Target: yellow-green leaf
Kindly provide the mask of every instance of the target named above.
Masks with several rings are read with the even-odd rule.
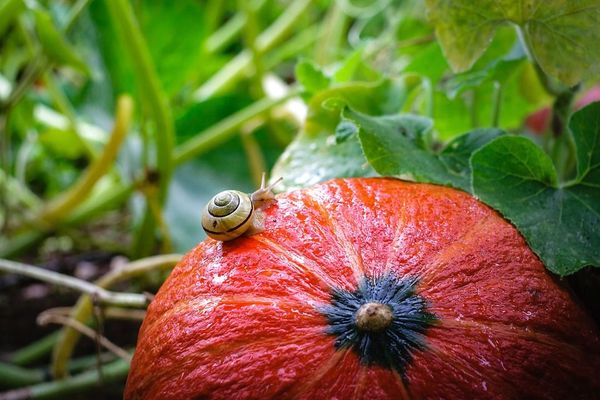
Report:
[[[509,23],[517,24],[522,31],[524,39],[535,60],[548,75],[556,78],[568,85],[573,85],[586,78],[592,76],[600,71],[600,0],[484,0],[476,2],[464,0],[426,0],[429,16],[436,28],[436,32],[446,56],[454,71],[461,72],[469,70],[489,45],[499,25]]]

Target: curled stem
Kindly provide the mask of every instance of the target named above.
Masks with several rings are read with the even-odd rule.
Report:
[[[99,334],[95,331],[82,323],[73,319],[55,312],[52,310],[48,310],[43,312],[38,316],[37,321],[39,325],[46,325],[50,323],[55,323],[71,327],[91,339],[97,341],[100,345],[104,347],[109,351],[125,361],[130,362],[132,357],[130,353],[109,340],[104,336]]]

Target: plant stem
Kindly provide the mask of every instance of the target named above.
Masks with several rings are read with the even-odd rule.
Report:
[[[338,49],[349,20],[348,16],[344,12],[340,2],[334,2],[328,11],[323,22],[320,27],[319,40],[315,47],[314,56],[314,61],[319,65],[323,66],[327,65],[337,58],[335,57],[339,55],[333,53]]]
[[[219,29],[214,31],[206,40],[204,44],[204,48],[207,54],[214,54],[222,50],[228,46],[242,30],[247,21],[247,13],[237,13],[237,14],[224,23]],[[252,8],[253,12],[257,12],[266,4],[266,0],[256,0],[247,5],[248,7]]]
[[[251,82],[253,86],[252,88],[255,96],[262,97],[264,94],[262,87],[262,83],[264,72],[264,68],[261,50],[257,47],[258,24],[255,11],[250,4],[248,4],[246,0],[238,0],[239,7],[241,8],[246,16],[246,23],[243,30],[245,46],[249,49],[252,56],[252,64],[254,68],[254,72],[252,76]]]
[[[3,393],[0,393],[0,400],[25,400],[48,399],[60,398],[65,400],[70,394],[77,393],[81,393],[95,387],[99,380],[100,372],[96,370],[85,372],[70,378],[58,381],[43,383]],[[103,383],[108,383],[123,380],[126,376],[129,370],[129,363],[119,359],[101,367],[101,372],[103,379]]]
[[[15,388],[35,384],[44,381],[44,373],[39,370],[32,370],[9,364],[0,362],[0,388],[6,389],[11,388]]]
[[[174,126],[169,105],[166,97],[163,92],[147,46],[129,1],[125,0],[111,0],[106,3],[114,24],[118,27],[117,31],[134,68],[136,77],[144,95],[143,99],[147,102],[149,114],[155,125],[154,129],[156,144],[156,165],[160,174],[158,178],[159,196],[161,204],[165,201],[172,170],[171,158],[174,141]]]
[[[189,160],[198,155],[214,148],[237,134],[242,125],[254,118],[261,115],[276,106],[297,95],[298,90],[292,90],[287,95],[281,98],[275,99],[264,98],[252,104],[214,125],[195,135],[189,140],[176,148],[173,160],[176,165],[178,165]]]
[[[474,89],[469,92],[469,109],[471,124],[471,128],[473,129],[479,127],[478,109],[477,104],[477,93],[476,89]]]
[[[118,99],[114,128],[109,140],[105,147],[103,152],[86,170],[77,182],[62,196],[46,206],[39,217],[50,224],[54,224],[66,214],[73,209],[87,197],[96,183],[109,169],[113,163],[128,131],[133,111],[133,103],[130,97],[123,96]]]
[[[7,272],[26,276],[56,285],[68,288],[95,296],[103,303],[118,305],[138,307],[144,307],[148,304],[146,297],[140,294],[112,292],[108,291],[103,288],[83,280],[30,265],[4,259],[0,259],[0,270]]]
[[[90,4],[91,0],[78,0],[73,6],[70,10],[67,16],[65,25],[63,29],[65,33],[70,31],[74,26],[79,17],[85,9]]]
[[[5,187],[7,192],[12,196],[17,199],[23,204],[30,208],[35,209],[41,206],[42,203],[39,197],[32,192],[29,188],[25,186],[18,180],[12,177],[5,172],[5,168],[0,169],[0,187]]]
[[[262,174],[267,170],[265,160],[259,144],[254,136],[252,130],[247,132],[243,132],[240,136],[248,164],[250,175],[257,188],[261,184]]]
[[[63,114],[67,119],[69,124],[69,128],[75,132],[75,137],[84,150],[87,157],[91,160],[96,159],[96,150],[90,145],[88,141],[83,138],[79,131],[79,126],[78,128],[76,113],[66,96],[59,87],[55,80],[51,71],[46,71],[43,75],[43,79],[46,85],[46,87],[51,97],[59,112]]]
[[[151,192],[146,194],[146,201],[153,219],[157,223],[161,236],[161,241],[162,245],[161,250],[162,253],[168,253],[172,252],[173,246],[168,224],[164,217],[157,197],[154,193]]]
[[[119,269],[111,271],[95,282],[98,287],[107,288],[121,281],[137,276],[141,275],[153,270],[170,268],[180,260],[181,256],[173,254],[145,258],[130,263]],[[54,349],[51,369],[52,373],[55,378],[62,378],[66,375],[68,363],[80,334],[77,330],[67,327],[65,327]],[[93,304],[90,296],[86,295],[80,297],[76,304],[73,308],[71,314],[72,319],[84,323],[91,317],[93,310]]]
[[[14,88],[5,102],[0,105],[0,113],[5,112],[16,105],[22,98],[32,84],[36,81],[47,66],[47,60],[40,50],[33,58],[33,60],[26,68],[23,77]]]
[[[226,88],[240,78],[252,62],[252,56],[250,50],[244,50],[235,57],[216,74],[214,75],[199,88],[195,92],[193,97],[197,102],[213,96]],[[312,0],[296,0],[291,6],[287,8],[277,20],[256,39],[256,47],[260,53],[264,53],[268,51],[285,37],[297,22],[298,18],[306,11]]]
[[[317,41],[319,32],[319,27],[315,24],[303,29],[304,30],[288,40],[269,53],[264,55],[265,69],[268,70],[276,66],[283,61],[287,59],[294,58],[305,49]]]
[[[56,226],[52,227],[46,226],[38,227],[37,229],[25,231],[4,242],[0,241],[0,258],[11,258],[37,243],[54,230],[63,227],[77,225],[89,220],[98,215],[108,210],[114,209],[124,203],[131,195],[136,185],[135,183],[130,183],[126,185],[120,185],[115,183],[81,205],[68,215],[61,221],[57,221]]]
[[[58,340],[59,331],[57,330],[34,342],[20,349],[12,354],[10,358],[11,363],[18,366],[26,366],[35,362],[43,357],[51,351],[54,344]]]
[[[38,316],[38,324],[43,325],[50,323],[57,323],[74,329],[93,340],[95,340],[109,351],[125,361],[130,362],[131,360],[131,354],[115,344],[102,335],[98,335],[95,331],[80,322],[64,316],[52,313],[45,312]]]

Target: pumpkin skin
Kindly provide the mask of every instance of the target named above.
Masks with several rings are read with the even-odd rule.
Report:
[[[186,255],[159,290],[142,325],[125,392],[125,399],[419,399],[600,398],[600,341],[597,326],[556,277],[551,276],[514,227],[494,211],[464,192],[439,186],[382,178],[356,178],[330,181],[310,188],[282,194],[265,209],[264,232],[227,243],[207,239]],[[413,278],[415,298],[422,299],[428,316],[420,335],[421,346],[407,346],[408,360],[387,365],[376,360],[382,354],[372,354],[369,360],[353,346],[336,346],[340,338],[332,334],[330,312],[336,294],[353,293],[367,278],[389,276]]]

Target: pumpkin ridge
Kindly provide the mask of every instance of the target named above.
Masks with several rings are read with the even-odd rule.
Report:
[[[318,278],[321,282],[325,284],[328,289],[337,286],[336,282],[330,279],[329,275],[315,262],[312,261],[289,249],[285,249],[269,239],[260,235],[255,235],[248,238],[259,242],[270,248],[274,253],[280,255],[282,259],[286,260],[300,271]]]
[[[592,388],[599,389],[598,382],[588,382],[585,387],[580,385],[585,377],[597,375],[598,363],[582,364],[577,361],[582,359],[583,351],[574,353],[562,343],[548,343],[532,341],[528,338],[496,332],[491,328],[479,329],[475,327],[445,326],[449,320],[443,320],[430,331],[428,356],[434,355],[439,361],[438,371],[443,370],[456,381],[461,380],[472,382],[485,382],[490,396],[505,398],[547,398],[548,388],[535,385],[543,376],[539,374],[548,373],[552,376],[566,376],[571,378],[563,381],[561,386],[553,386],[552,398],[590,398],[582,397],[576,393],[593,393]],[[432,363],[421,358],[414,365],[416,370]],[[468,336],[477,339],[468,343],[470,347],[465,348],[464,338]],[[543,354],[552,354],[555,358],[549,359]],[[416,375],[422,375],[422,371],[411,371]],[[507,352],[513,354],[511,358],[506,357]],[[538,361],[544,359],[551,361],[542,363]]]
[[[193,309],[198,313],[198,306],[206,305],[202,312],[208,312],[213,308],[221,304],[243,305],[264,304],[274,304],[290,306],[312,310],[313,308],[303,300],[292,297],[284,300],[289,300],[294,299],[294,302],[284,301],[280,298],[271,298],[264,296],[224,295],[222,296],[215,296],[200,298],[196,298],[188,300],[181,300],[176,303],[172,307],[157,318],[153,320],[151,324],[146,326],[145,330],[151,332],[155,326],[163,327],[160,323],[171,318],[177,314]]]
[[[420,271],[416,272],[420,274],[421,279],[420,283],[424,285],[428,285],[432,283],[431,279],[435,279],[435,274],[439,268],[443,268],[446,264],[447,261],[451,261],[454,256],[462,255],[464,254],[456,254],[457,251],[463,251],[468,250],[463,247],[467,243],[475,247],[478,243],[469,241],[473,236],[481,232],[490,225],[495,225],[495,220],[494,216],[490,215],[482,220],[478,220],[466,231],[458,238],[447,246],[441,249],[428,260],[424,264]]]
[[[569,351],[578,353],[583,356],[587,352],[573,345],[565,338],[556,337],[550,333],[540,332],[533,328],[524,328],[518,325],[509,324],[502,321],[478,320],[470,318],[458,320],[441,319],[438,327],[458,330],[472,328],[487,329],[502,337],[510,337],[514,336],[543,345],[553,346],[558,348],[567,347]]]
[[[326,363],[316,370],[299,385],[296,386],[290,390],[289,395],[290,398],[294,398],[299,394],[307,391],[315,387],[327,373],[339,365],[350,352],[350,349],[344,351],[334,352],[331,357]]]
[[[361,277],[365,275],[365,268],[364,263],[359,251],[356,249],[348,238],[343,229],[328,211],[320,202],[319,200],[312,191],[307,191],[308,196],[327,222],[331,232],[342,250],[344,250],[353,270],[356,282],[359,282]]]
[[[362,364],[357,372],[356,380],[357,382],[352,398],[352,400],[356,400],[361,399],[361,395],[364,393],[365,389],[365,385],[368,383],[366,377],[367,379],[367,372],[364,366]]]
[[[398,223],[394,231],[394,233],[391,243],[390,241],[389,249],[383,273],[388,273],[391,271],[394,257],[398,256],[397,252],[396,245],[402,237],[407,227],[407,221],[409,220],[406,205],[406,199],[404,196],[402,199],[402,206],[398,208]]]
[[[182,299],[173,304],[171,307],[149,323],[146,322],[143,327],[144,335],[153,331],[155,327],[163,327],[160,323],[171,318],[181,312],[186,311],[192,306],[204,305],[208,306],[202,311],[209,311],[218,305],[222,296],[212,296],[210,297],[187,299]]]
[[[182,302],[182,306],[175,309],[170,310],[145,329],[145,335],[152,336],[163,329],[165,325],[158,323],[172,318],[179,314],[187,313],[191,308],[197,313],[197,301]],[[242,301],[236,298],[238,296],[224,296],[220,297],[215,297],[211,298],[212,307],[208,310],[201,310],[207,312],[220,305],[241,305],[250,306],[258,304],[268,305],[275,303],[280,305],[285,303],[278,300],[260,302],[261,299],[254,300],[249,297],[244,296]],[[311,324],[301,330],[295,329],[295,337],[304,337],[308,338],[322,332],[322,324],[316,320],[320,314],[314,313],[313,318],[310,318]],[[295,303],[285,304],[293,308],[303,308],[308,311],[314,311],[314,307],[301,301]],[[220,344],[208,344],[204,347],[198,350],[205,351],[214,346],[221,346],[221,348],[229,347],[229,345],[237,345],[238,342],[245,342],[242,340],[231,341],[227,346]],[[272,341],[279,343],[280,336],[267,336],[262,338],[265,342]],[[253,342],[258,343],[263,341],[261,340]],[[204,299],[194,299],[198,301]],[[315,319],[314,324],[311,322]],[[266,300],[263,296],[262,300]]]
[[[501,386],[510,389],[510,395],[505,397],[511,399],[515,399],[519,398],[517,391],[518,388],[514,387],[510,379],[502,377],[497,378],[496,376],[489,376],[483,373],[483,371],[473,367],[473,365],[466,360],[459,358],[445,350],[440,348],[439,347],[431,343],[428,349],[429,354],[438,358],[440,362],[447,366],[449,365],[456,369],[460,369],[462,375],[467,375],[474,383],[481,380],[489,382],[493,385]],[[410,376],[410,371],[408,373]]]
[[[413,395],[411,394],[410,389],[405,381],[405,380],[399,372],[395,370],[392,371],[392,372],[396,379],[396,383],[400,386],[401,390],[400,395],[400,400],[411,400],[413,399]]]
[[[287,335],[281,336],[265,337],[254,339],[235,340],[229,343],[225,347],[221,344],[212,344],[201,350],[204,356],[213,360],[213,364],[217,364],[233,354],[245,350],[262,349],[280,347],[303,342],[308,343],[314,342],[310,339],[316,335],[311,333],[299,337],[295,332],[291,332]],[[169,381],[169,380],[186,379],[186,377],[195,373],[194,369],[190,370],[185,364],[181,363],[174,365],[166,370],[161,377],[163,379]],[[161,381],[152,380],[142,377],[145,383],[140,386],[144,392],[158,394],[158,397],[152,397],[162,399],[166,397],[160,396],[159,391],[153,389],[156,386],[162,387]],[[321,347],[325,345],[324,343],[318,343]]]

